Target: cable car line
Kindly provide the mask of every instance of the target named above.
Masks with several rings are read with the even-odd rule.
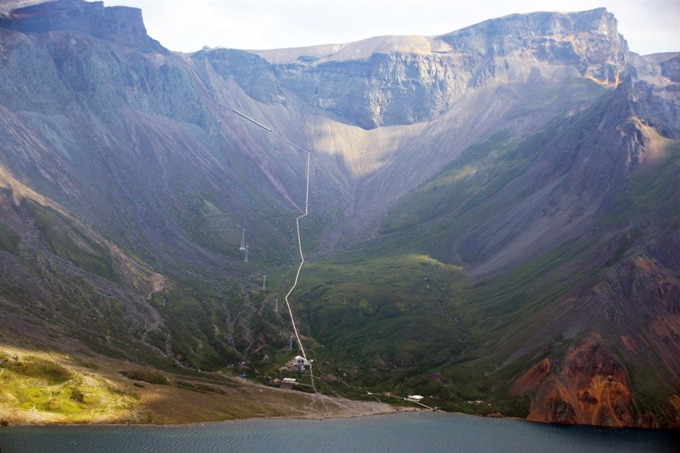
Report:
[[[305,262],[301,240],[300,225],[300,220],[308,215],[309,201],[310,169],[311,157],[312,151],[293,143],[270,128],[241,112],[218,100],[215,92],[207,88],[201,77],[196,71],[192,65],[185,57],[187,64],[205,91],[213,95],[214,102],[225,109],[231,111],[244,119],[253,123],[259,127],[265,130],[284,142],[299,150],[307,153],[306,186],[305,207],[304,212],[298,207],[302,214],[296,218],[296,225],[300,263],[296,273],[294,283],[284,298],[288,308],[293,328],[302,357],[310,364],[309,368],[311,381],[313,390],[316,391],[313,373],[311,363],[307,358],[297,327],[291,306],[288,298],[296,288],[302,268]],[[241,245],[243,248],[243,239]]]

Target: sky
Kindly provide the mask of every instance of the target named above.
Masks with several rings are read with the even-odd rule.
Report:
[[[105,6],[123,5],[141,8],[148,34],[170,50],[189,52],[198,50],[205,46],[258,50],[353,42],[374,36],[393,35],[441,35],[482,21],[515,13],[542,11],[582,11],[604,6],[617,17],[620,32],[627,41],[630,50],[642,55],[653,53],[680,51],[680,0],[487,0],[483,1],[435,0],[243,0],[104,0]]]

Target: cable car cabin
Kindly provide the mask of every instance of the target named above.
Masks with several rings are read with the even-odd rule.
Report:
[[[295,366],[299,367],[300,371],[304,371],[306,366],[311,366],[312,362],[301,356],[297,356],[294,358],[294,362]]]

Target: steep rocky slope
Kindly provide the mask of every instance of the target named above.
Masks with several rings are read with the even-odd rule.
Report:
[[[678,54],[643,57],[630,53],[612,15],[602,9],[570,14],[546,13],[507,16],[438,37],[380,37],[349,44],[252,52],[218,48],[187,54],[172,53],[147,35],[139,10],[74,0],[62,0],[0,11],[0,333],[5,344],[60,349],[73,354],[100,354],[174,370],[200,369],[230,372],[235,364],[267,381],[279,376],[289,356],[290,320],[274,308],[290,285],[290,270],[297,257],[294,219],[304,207],[306,150],[312,155],[310,214],[302,223],[303,245],[314,259],[305,269],[295,304],[325,392],[365,396],[360,386],[406,394],[416,391],[449,410],[500,412],[548,421],[626,426],[677,426],[680,366],[678,172],[680,128]],[[248,263],[239,247],[244,228],[249,248]]]
[[[509,410],[506,395],[531,396],[531,418],[568,423],[605,424],[615,426],[677,426],[678,350],[677,309],[680,282],[676,265],[678,225],[678,141],[660,136],[648,123],[636,89],[630,80],[585,107],[547,125],[543,132],[518,141],[505,132],[471,148],[439,175],[405,197],[389,214],[379,236],[346,254],[326,260],[310,270],[304,298],[311,332],[325,344],[339,344],[330,353],[336,363],[357,367],[354,379],[374,386],[419,388],[458,410],[490,412]],[[464,403],[482,399],[491,406],[477,408]],[[577,376],[564,372],[574,366]],[[660,129],[672,127],[658,122]]]
[[[223,122],[183,59],[170,54],[144,33],[131,34],[114,26],[119,21],[136,30],[145,30],[138,10],[103,7],[102,3],[62,2],[30,7],[3,19],[2,33],[1,100],[3,215],[3,302],[7,316],[29,320],[35,316],[60,333],[80,338],[102,350],[169,362],[190,357],[195,366],[211,366],[242,358],[259,333],[252,334],[249,319],[256,316],[255,302],[244,291],[244,277],[256,271],[244,264],[238,245],[245,227],[254,260],[279,264],[291,259],[294,209],[279,187],[271,185],[241,123]],[[111,32],[92,33],[92,25],[106,20]],[[215,332],[237,331],[247,339],[217,336]],[[295,157],[297,152],[288,147],[281,152]],[[203,316],[213,316],[215,321],[207,325]],[[6,324],[10,331],[16,322]]]

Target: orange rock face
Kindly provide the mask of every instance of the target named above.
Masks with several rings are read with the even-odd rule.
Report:
[[[550,360],[546,358],[540,362],[519,379],[515,383],[510,391],[511,395],[520,395],[525,394],[538,386],[543,379],[549,374],[551,365]]]
[[[610,354],[606,348],[597,342],[596,338],[592,337],[570,349],[558,374],[550,374],[541,382],[537,396],[533,402],[528,416],[529,420],[570,424],[581,424],[626,427],[635,426],[631,408],[631,392],[626,371],[622,364]],[[518,380],[513,389],[531,389],[526,384],[540,375],[539,370],[545,370],[546,359]]]

